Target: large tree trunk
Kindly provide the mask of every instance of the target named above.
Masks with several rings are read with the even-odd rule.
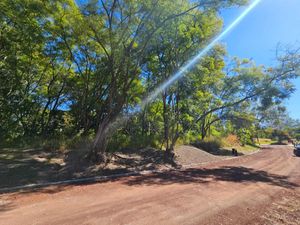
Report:
[[[205,119],[204,119],[201,125],[201,140],[204,140],[206,136],[205,123]]]
[[[163,114],[164,130],[164,140],[166,144],[166,151],[170,150],[169,149],[169,120],[168,116],[167,101],[167,96],[166,92],[164,92],[162,98],[163,96]]]
[[[96,136],[90,150],[90,154],[89,152],[88,158],[93,161],[103,162],[106,163],[107,159],[106,155],[106,151],[108,142],[109,132],[109,119],[105,119],[99,124],[98,129],[96,135]]]
[[[168,146],[166,149],[165,155],[165,159],[166,161],[171,163],[175,163],[174,160],[175,155],[174,150],[176,143],[179,137],[179,99],[179,95],[177,92],[176,97],[176,101],[172,100],[172,111],[174,115],[175,113],[175,120],[171,125],[171,129],[170,129],[170,124],[168,127],[168,140],[171,139],[169,144],[169,142],[168,141]],[[170,132],[169,133],[169,128],[170,130]]]

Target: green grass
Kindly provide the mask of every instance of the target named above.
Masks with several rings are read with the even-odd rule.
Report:
[[[259,140],[259,144],[270,145],[271,144],[275,144],[277,141],[270,139],[264,138],[260,138]]]
[[[246,155],[257,151],[259,150],[259,146],[255,145],[246,145],[244,146],[240,146],[228,147],[228,146],[223,148],[223,149],[221,150],[228,151],[228,155],[231,155],[232,148],[235,148],[238,152],[239,153]]]
[[[244,145],[246,146],[241,146],[237,148],[237,150],[242,152],[245,153],[251,153],[257,151],[259,148],[259,146],[253,145]]]

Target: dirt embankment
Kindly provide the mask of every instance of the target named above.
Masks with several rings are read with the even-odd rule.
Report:
[[[181,165],[192,165],[205,163],[217,161],[226,158],[223,156],[217,156],[206,152],[198,148],[191,146],[186,145],[182,145],[175,149],[176,159],[177,163]]]

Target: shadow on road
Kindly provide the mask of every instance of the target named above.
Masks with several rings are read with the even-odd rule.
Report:
[[[119,181],[126,185],[159,185],[174,184],[203,183],[209,184],[218,181],[224,181],[240,183],[265,183],[271,185],[289,188],[297,187],[297,185],[288,181],[288,177],[272,174],[262,170],[257,170],[241,166],[225,166],[217,168],[194,168],[178,170],[172,170],[168,172],[148,174],[121,178],[107,179],[100,182],[113,181]],[[78,162],[72,158],[67,158],[65,166],[59,166],[56,162],[52,163],[53,156],[36,150],[28,150],[12,152],[12,150],[9,150],[0,152],[0,181],[0,187],[11,187],[15,185],[20,185],[27,184],[31,182],[42,183],[52,181],[63,180],[67,177],[69,179],[76,178],[78,170],[74,169],[68,170],[70,164],[74,165],[71,161]],[[99,183],[99,179],[93,179],[93,177],[87,181],[79,182],[71,182],[74,184],[52,185],[43,185],[37,188],[9,189],[0,191],[0,194],[9,193],[24,194],[37,192],[51,194],[63,191],[71,185],[86,185],[90,183]],[[88,173],[90,177],[94,175],[99,176],[103,175],[122,174],[130,172],[129,168],[124,166],[122,169],[114,168],[106,168],[101,170],[101,173],[97,172],[93,174]],[[133,167],[137,166],[136,171],[147,169],[156,169],[151,167],[154,161],[147,161],[149,168],[139,168],[135,161]],[[140,161],[148,160],[148,152],[141,152]],[[128,164],[127,159],[117,158],[119,164]],[[273,150],[272,146],[264,146],[262,150]],[[85,178],[84,174],[80,174],[79,178]],[[155,165],[160,164],[155,161]],[[161,158],[158,154],[157,158]]]
[[[252,169],[253,168],[230,166],[222,166],[224,167],[210,169],[200,168],[193,168],[181,170],[174,170],[166,172],[158,172],[146,175],[140,175],[128,177],[109,179],[101,181],[92,181],[73,184],[68,184],[32,189],[25,189],[12,193],[15,194],[24,194],[37,193],[54,194],[69,189],[70,186],[78,186],[96,183],[115,182],[120,182],[124,185],[132,186],[145,185],[159,185],[182,184],[212,184],[219,181],[223,181],[230,182],[247,184],[260,183],[286,188],[291,190],[300,187],[295,183],[288,181],[288,177],[269,173],[265,171]],[[9,211],[15,207],[9,202],[1,201],[0,197],[0,212]]]
[[[281,176],[263,171],[244,167],[224,166],[225,167],[210,169],[204,169],[194,168],[176,171],[172,171],[164,173],[154,173],[150,175],[140,176],[134,177],[128,180],[124,181],[125,184],[130,185],[164,185],[178,183],[182,184],[195,183],[209,183],[219,181],[224,181],[242,183],[266,183],[270,185],[278,186],[288,188],[294,188],[298,185],[288,181],[288,176]]]
[[[14,208],[13,204],[12,203],[8,201],[4,201],[0,199],[0,213],[3,212],[8,211]]]

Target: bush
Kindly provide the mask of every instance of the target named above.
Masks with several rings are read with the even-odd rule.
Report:
[[[208,137],[210,138],[206,138],[203,140],[198,140],[191,144],[194,146],[198,148],[200,148],[208,152],[213,152],[219,150],[223,145],[222,140],[218,138],[212,137]]]
[[[108,151],[111,152],[115,152],[125,148],[137,148],[135,149],[146,147],[150,147],[157,148],[159,145],[159,141],[156,141],[159,139],[154,135],[144,135],[146,136],[139,135],[135,135],[129,136],[128,134],[120,132],[116,132],[109,140],[108,145]]]
[[[223,142],[223,146],[225,147],[229,147],[240,146],[239,138],[236,136],[238,135],[230,134],[225,138],[224,138],[222,142]]]

